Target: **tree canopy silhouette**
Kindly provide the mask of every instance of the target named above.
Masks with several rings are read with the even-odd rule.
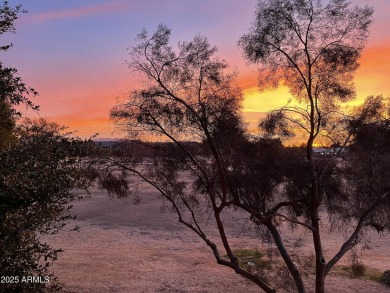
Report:
[[[240,113],[241,90],[235,85],[234,74],[226,73],[227,64],[214,56],[216,49],[210,45],[205,37],[197,36],[190,42],[180,42],[176,50],[169,44],[170,30],[162,24],[151,36],[144,30],[139,34],[137,45],[130,49],[129,67],[143,77],[142,89],[133,91],[125,101],[111,110],[111,118],[126,131],[131,139],[143,137],[145,146],[153,148],[152,164],[145,164],[145,158],[132,149],[132,144],[120,144],[106,160],[101,176],[101,183],[124,197],[135,182],[126,178],[131,174],[155,187],[172,206],[180,221],[200,237],[212,251],[218,263],[231,268],[237,273],[258,285],[264,292],[274,292],[281,287],[278,278],[285,277],[283,282],[289,291],[306,292],[305,276],[308,270],[304,255],[295,255],[283,237],[283,226],[299,227],[312,235],[314,260],[309,266],[314,267],[316,293],[325,291],[325,277],[342,257],[359,243],[363,230],[373,228],[379,232],[389,227],[389,190],[383,178],[387,176],[387,149],[361,148],[370,141],[364,136],[369,132],[377,133],[378,145],[385,144],[388,126],[383,113],[385,98],[370,98],[365,105],[348,115],[341,113],[339,103],[354,98],[353,76],[366,40],[373,9],[355,7],[343,0],[331,1],[271,0],[258,2],[255,20],[249,33],[239,39],[246,58],[261,65],[259,83],[261,89],[277,86],[281,82],[287,86],[302,105],[296,107],[286,106],[271,112],[259,125],[265,131],[264,135],[256,137],[247,134]],[[252,269],[242,262],[231,243],[223,220],[226,215],[245,217],[259,233],[259,240],[268,240],[274,244],[283,265],[275,263],[271,270]],[[334,255],[326,254],[323,248],[323,229],[319,222],[328,220],[333,227],[353,231]],[[284,147],[279,138],[292,134],[297,127],[304,131],[307,139],[304,147]],[[315,156],[314,144],[319,137],[326,138],[330,144],[338,145],[329,156]],[[215,224],[206,227],[204,217],[210,213]],[[152,143],[150,138],[168,141],[167,143]],[[211,236],[219,234],[220,241],[213,241]],[[210,230],[211,226],[216,229],[214,235]]]
[[[340,102],[350,101],[355,95],[353,77],[358,65],[358,61],[365,44],[373,10],[368,7],[352,7],[348,1],[341,0],[333,1],[270,0],[258,2],[255,19],[250,31],[241,38],[239,42],[247,59],[252,62],[258,63],[260,67],[259,88],[263,89],[276,87],[281,83],[287,86],[294,97],[301,102],[301,106],[287,106],[274,110],[260,125],[268,134],[290,135],[289,129],[297,128],[306,134],[306,156],[300,158],[301,166],[298,178],[292,174],[291,181],[286,186],[287,195],[292,202],[299,202],[303,209],[305,220],[310,226],[315,250],[316,266],[316,292],[324,292],[325,278],[336,262],[348,251],[358,243],[357,238],[372,216],[376,207],[387,202],[388,193],[387,189],[376,190],[377,194],[366,196],[363,205],[361,199],[360,184],[344,174],[341,166],[351,167],[359,161],[364,164],[364,158],[353,161],[351,153],[345,155],[345,147],[354,143],[360,136],[350,128],[352,119],[339,112]],[[331,218],[353,218],[358,224],[351,236],[342,246],[337,254],[328,261],[324,254],[319,211],[322,206],[326,207]],[[315,142],[319,137],[327,139],[329,144],[341,145],[332,158],[322,160],[314,157],[313,147]],[[305,292],[303,285],[296,281],[298,292]],[[345,210],[357,210],[353,216]],[[373,227],[380,227],[378,223],[374,221]],[[356,119],[363,125],[363,120]]]

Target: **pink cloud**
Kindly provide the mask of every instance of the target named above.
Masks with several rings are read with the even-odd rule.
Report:
[[[53,20],[73,18],[83,17],[84,16],[103,13],[122,10],[122,9],[127,8],[129,4],[123,1],[119,2],[115,2],[107,3],[97,5],[81,7],[74,8],[66,10],[45,12],[28,16],[28,19],[33,22],[43,22]]]

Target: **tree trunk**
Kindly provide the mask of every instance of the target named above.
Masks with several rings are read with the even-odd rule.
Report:
[[[321,238],[319,226],[319,221],[318,206],[314,206],[311,210],[311,220],[313,228],[314,228],[313,233],[313,242],[315,249],[316,264],[316,268],[315,293],[325,293],[325,268],[326,262],[324,258],[323,253]]]
[[[284,245],[280,235],[276,227],[269,221],[264,223],[265,225],[271,233],[279,252],[283,259],[290,273],[294,280],[297,290],[298,293],[305,293],[306,291],[303,282],[302,278],[299,271],[291,258]]]

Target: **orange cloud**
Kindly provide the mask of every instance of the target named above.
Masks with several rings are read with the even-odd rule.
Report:
[[[390,82],[389,78],[390,58],[390,44],[385,43],[379,46],[369,48],[364,51],[360,60],[360,67],[356,74],[355,83],[357,96],[356,100],[347,103],[351,106],[359,104],[368,96],[373,95],[379,95],[390,96]],[[286,105],[287,101],[292,98],[287,88],[282,86],[275,90],[269,91],[259,92],[257,88],[257,72],[251,71],[240,77],[239,83],[243,90],[244,95],[243,112],[266,112],[279,107]]]
[[[104,13],[112,11],[117,11],[122,9],[128,6],[130,4],[123,2],[113,2],[109,3],[106,3],[92,6],[80,7],[75,8],[66,10],[45,12],[29,16],[25,18],[33,22],[43,22],[60,19],[64,19],[81,17],[95,14]]]
[[[241,88],[245,90],[246,89],[253,88],[257,87],[258,81],[258,70],[256,69],[252,69],[254,70],[245,71],[244,73],[240,73],[238,80],[238,83]]]
[[[83,138],[90,138],[94,134],[98,134],[98,137],[108,138],[113,136],[113,134],[116,134],[114,125],[109,121],[108,112],[106,116],[85,117],[75,114],[62,115],[48,116],[43,117],[51,122],[54,122],[60,125],[68,126],[67,131],[74,132],[74,135]],[[117,137],[119,136],[115,135]]]
[[[345,106],[352,107],[362,103],[367,96],[383,94],[386,97],[390,97],[390,82],[388,73],[390,66],[390,44],[385,43],[380,46],[372,47],[365,50],[362,55],[360,62],[360,67],[356,74],[355,81],[357,96],[356,100],[349,102]],[[251,71],[241,76],[239,83],[243,90],[244,97],[243,106],[243,115],[246,122],[249,132],[256,132],[256,130],[259,120],[265,116],[265,112],[268,112],[273,109],[286,105],[287,101],[292,98],[287,88],[282,86],[275,90],[269,91],[259,92],[257,88],[257,72]],[[291,141],[301,142],[303,137],[298,137]],[[297,104],[294,100],[291,103],[296,106]]]
[[[284,106],[290,101],[290,105],[296,105],[297,103],[293,100],[288,88],[284,86],[279,86],[276,90],[272,90],[261,92],[258,91],[257,87],[248,88],[243,90],[244,97],[243,108],[243,112],[267,112],[276,108]]]
[[[360,61],[361,65],[357,72],[355,81],[358,99],[355,102],[360,102],[370,95],[377,95],[382,94],[387,97],[390,96],[390,82],[389,78],[390,58],[390,42],[375,47],[369,48],[364,51]]]

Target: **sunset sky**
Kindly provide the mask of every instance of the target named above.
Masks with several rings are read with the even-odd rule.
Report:
[[[36,0],[32,1],[10,0],[10,5],[20,4],[30,13],[20,14],[16,24],[16,34],[7,34],[1,41],[1,45],[11,41],[15,46],[7,52],[2,53],[1,60],[8,66],[16,67],[25,82],[36,89],[40,94],[34,101],[42,107],[39,115],[28,110],[27,115],[35,117],[42,117],[69,126],[71,130],[77,130],[77,135],[85,138],[95,133],[99,133],[99,137],[118,137],[109,121],[108,116],[110,108],[116,104],[116,98],[124,97],[130,90],[137,86],[137,76],[131,74],[124,63],[127,58],[127,49],[133,45],[136,36],[144,27],[152,33],[161,22],[172,29],[173,42],[191,40],[195,34],[200,33],[207,36],[210,42],[218,47],[218,55],[229,63],[232,69],[237,68],[240,73],[240,83],[245,94],[244,109],[247,120],[252,122],[257,120],[260,112],[264,112],[284,104],[288,99],[288,91],[284,89],[260,94],[257,90],[257,74],[255,65],[249,65],[243,60],[241,50],[236,46],[240,36],[247,32],[253,18],[257,0],[109,0]],[[355,79],[358,98],[355,104],[363,100],[368,95],[379,95],[390,96],[390,0],[350,0],[353,4],[373,6],[375,10],[368,43],[361,59],[361,66]]]

